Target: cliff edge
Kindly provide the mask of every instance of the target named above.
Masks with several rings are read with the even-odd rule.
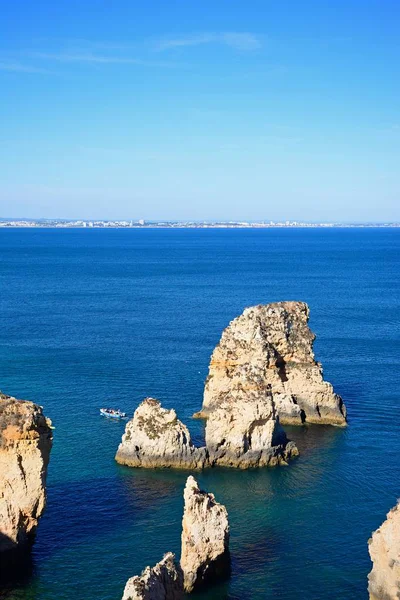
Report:
[[[0,394],[0,552],[16,549],[27,543],[32,537],[45,506],[46,498],[46,481],[47,469],[52,443],[51,422],[44,415],[41,407],[31,402],[19,400],[1,393]]]

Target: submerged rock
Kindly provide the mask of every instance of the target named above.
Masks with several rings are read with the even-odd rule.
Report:
[[[206,428],[206,442],[209,455],[209,460],[212,465],[217,464],[232,467],[246,468],[260,466],[273,466],[279,464],[287,464],[288,459],[299,454],[294,442],[288,441],[285,433],[280,425],[270,393],[263,398],[253,397],[246,392],[237,391],[233,398],[228,394],[219,405],[215,408],[207,421]]]
[[[0,551],[17,550],[31,540],[45,506],[46,498],[46,477],[52,442],[51,421],[44,416],[41,407],[31,402],[19,400],[0,393]]]
[[[184,493],[184,507],[182,539],[181,566],[184,578],[184,587],[186,592],[190,592],[202,586],[213,579],[225,577],[229,572],[230,568],[229,549],[229,531],[228,516],[226,508],[215,500],[214,495],[200,490],[194,478],[190,476],[187,481]]]
[[[309,309],[306,303],[293,301],[260,305],[248,308],[228,325],[212,355],[205,387],[202,410],[193,416],[206,418],[225,402],[232,406],[230,413],[234,414],[235,405],[263,401],[271,396],[281,424],[300,424],[304,422],[323,424],[346,425],[346,410],[342,400],[334,391],[332,385],[323,379],[321,364],[315,361],[313,350],[313,343],[315,336],[308,327]]]
[[[368,589],[370,596],[370,600],[399,600],[400,596],[400,503],[387,514],[386,521],[373,534],[369,542],[369,553],[373,563],[373,567],[368,577],[369,581]]]
[[[146,567],[140,576],[135,576],[129,579],[126,584],[122,600],[181,600],[183,597],[183,580],[181,568],[175,565],[174,554],[168,552],[162,560],[153,567]]]
[[[159,467],[168,467],[194,469],[202,468],[207,460],[207,452],[205,448],[196,448],[193,444],[187,427],[178,419],[175,411],[162,408],[158,400],[151,398],[146,398],[136,410],[132,419],[128,422],[116,455],[116,461],[127,466],[152,468]]]

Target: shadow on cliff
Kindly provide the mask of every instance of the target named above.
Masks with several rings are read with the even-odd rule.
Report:
[[[0,556],[0,598],[7,598],[8,592],[18,586],[25,585],[31,580],[33,573],[33,564],[31,548],[33,540],[19,547],[7,536],[0,532],[0,549],[7,548],[1,551]]]

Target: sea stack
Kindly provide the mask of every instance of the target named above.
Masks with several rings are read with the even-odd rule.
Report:
[[[205,448],[197,448],[193,445],[188,428],[177,418],[176,412],[172,409],[164,409],[158,400],[151,398],[146,398],[136,410],[132,419],[128,422],[115,458],[118,463],[134,467],[145,467],[149,468],[164,467],[191,469],[202,469],[207,459],[207,453]]]
[[[206,441],[210,464],[246,469],[252,467],[274,466],[281,464],[286,465],[289,459],[299,454],[296,445],[288,440],[285,433],[280,425],[271,394],[268,390],[264,398],[241,390],[237,390],[233,396],[227,394],[219,405],[212,411],[206,425]]]
[[[184,492],[184,507],[182,539],[181,566],[184,578],[184,588],[187,593],[199,588],[213,580],[225,577],[229,572],[230,567],[229,550],[229,532],[228,515],[225,506],[217,502],[213,494],[201,491],[195,479],[189,475]]]
[[[44,509],[46,501],[46,477],[52,443],[51,421],[44,416],[41,407],[31,402],[19,400],[1,393],[0,394],[0,552],[19,550],[28,545],[32,540],[40,517]]]
[[[313,351],[313,344],[315,337],[308,326],[309,308],[305,302],[289,301],[256,306],[245,309],[243,313],[232,321],[224,331],[221,338],[212,355],[205,387],[202,410],[193,416],[207,419],[213,412],[224,404],[230,404],[232,414],[237,404],[261,402],[271,398],[281,424],[300,424],[304,423],[329,424],[342,426],[346,424],[346,410],[341,397],[334,392],[332,385],[323,379],[321,363],[316,362]]]
[[[126,585],[122,600],[179,600],[184,597],[184,592],[189,593],[198,589],[216,580],[226,577],[230,571],[229,540],[229,532],[228,515],[225,506],[217,502],[213,494],[202,491],[193,477],[189,475],[184,491],[184,511],[182,523],[181,550],[181,558],[180,565],[176,565],[174,554],[168,552],[162,560],[153,567],[146,567],[140,576],[135,576],[129,579]]]
[[[175,558],[173,553],[167,553],[162,560],[153,567],[146,567],[140,576],[135,576],[129,579],[126,584],[122,600],[181,600],[183,597],[183,583],[182,572],[179,566],[175,566]]]
[[[387,520],[373,533],[372,537],[369,541],[369,552],[373,565],[373,567],[368,577],[369,583],[368,587],[370,600],[399,600],[400,596],[400,503],[387,514]]]

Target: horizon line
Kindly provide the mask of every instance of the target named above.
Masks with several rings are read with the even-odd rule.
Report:
[[[152,225],[178,225],[182,226],[189,225],[206,225],[244,226],[248,228],[252,226],[271,226],[275,225],[291,227],[304,225],[323,226],[356,226],[386,225],[391,226],[396,225],[400,226],[400,220],[381,220],[377,221],[373,220],[365,221],[350,220],[342,221],[338,220],[334,221],[326,220],[317,221],[292,219],[253,219],[249,220],[243,219],[158,219],[132,218],[98,218],[32,217],[0,217],[0,223],[18,223],[23,222],[32,223],[41,223],[45,224],[52,223],[66,224],[69,223],[83,224],[108,223],[120,223],[129,224],[128,226],[146,227]]]

